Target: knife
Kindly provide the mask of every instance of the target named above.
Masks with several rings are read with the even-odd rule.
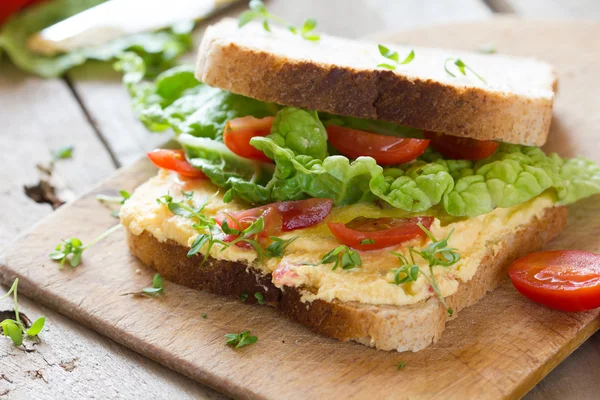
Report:
[[[138,33],[165,28],[179,22],[202,19],[240,0],[110,0],[75,15],[44,29],[40,32],[33,35],[28,39],[27,46],[32,51],[50,56],[78,49],[84,47],[91,47],[100,45],[121,37]]]

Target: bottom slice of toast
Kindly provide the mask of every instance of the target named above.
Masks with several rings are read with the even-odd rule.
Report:
[[[191,288],[206,290],[216,294],[239,297],[244,293],[262,292],[265,304],[276,307],[291,319],[308,327],[317,333],[344,341],[351,340],[383,350],[418,351],[437,341],[440,337],[449,318],[447,312],[437,298],[433,297],[424,302],[406,306],[372,305],[354,302],[316,300],[311,302],[301,302],[303,288],[289,287],[280,290],[272,283],[271,274],[264,274],[243,263],[218,260],[211,258],[201,267],[202,255],[196,255],[187,259],[188,248],[172,241],[161,242],[145,230],[140,236],[127,232],[129,246],[133,254],[168,280]],[[496,288],[506,276],[509,265],[515,259],[540,248],[560,233],[566,226],[567,207],[547,208],[542,215],[533,219],[494,243],[496,251],[492,250],[491,245],[472,279],[461,285],[456,293],[445,299],[454,311],[453,317],[462,309],[474,304],[488,292]],[[253,296],[248,296],[247,302],[253,303],[257,301]]]

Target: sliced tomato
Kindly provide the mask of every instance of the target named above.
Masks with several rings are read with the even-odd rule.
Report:
[[[484,141],[431,132],[424,132],[424,136],[431,141],[431,147],[445,157],[452,159],[475,160],[480,160],[491,156],[496,150],[499,144],[494,141]]]
[[[532,253],[515,261],[509,269],[509,276],[514,286],[521,294],[534,301],[554,309],[573,312],[590,310],[600,306],[600,255],[591,252],[568,250],[557,250]]]
[[[269,136],[275,117],[266,117],[260,119],[250,116],[230,120],[225,127],[223,139],[226,146],[234,153],[242,157],[264,162],[272,162],[263,152],[250,145],[250,140],[256,136]]]
[[[278,236],[280,233],[309,227],[319,223],[325,219],[330,212],[333,205],[333,199],[323,199],[313,198],[305,200],[281,202],[274,203],[263,206],[237,212],[226,214],[219,214],[216,218],[217,223],[222,226],[224,221],[227,221],[227,225],[240,231],[247,228],[261,216],[264,218],[265,228],[258,236],[259,239],[267,239],[271,236]],[[223,240],[228,241],[234,240],[236,236],[229,235]]]
[[[371,218],[359,217],[346,224],[340,223],[328,223],[329,228],[332,233],[341,243],[358,250],[375,250],[397,245],[418,237],[426,237],[425,233],[417,224],[419,222],[429,230],[434,218],[425,216],[424,217],[404,218]]]
[[[2,0],[0,3],[0,24],[6,20],[13,14],[17,12],[32,2],[31,0]]]
[[[153,164],[158,167],[176,172],[183,177],[193,179],[202,179],[207,177],[201,170],[194,167],[186,160],[184,150],[161,149],[157,149],[147,153],[148,157]]]
[[[329,125],[327,128],[328,138],[329,142],[342,154],[350,158],[357,158],[360,156],[369,156],[373,158],[381,165],[394,165],[412,161],[425,152],[429,144],[429,140],[423,139],[402,138],[382,135],[335,125]]]

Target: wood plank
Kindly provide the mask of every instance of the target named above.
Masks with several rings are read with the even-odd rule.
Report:
[[[51,248],[65,228],[87,240],[114,223],[94,201],[95,193],[123,187],[130,190],[152,173],[149,163],[142,161],[111,179],[75,203],[58,211],[23,238],[16,247],[7,251],[2,279],[9,280],[16,275],[23,278],[23,291],[105,334],[196,379],[235,396],[274,397],[285,391],[290,397],[329,396],[375,397],[380,396],[410,397],[425,396],[495,398],[520,396],[600,326],[600,310],[586,313],[567,314],[549,310],[528,301],[518,294],[508,282],[453,320],[439,343],[419,353],[403,354],[376,351],[357,345],[340,343],[313,335],[265,307],[241,305],[237,302],[167,283],[165,296],[155,299],[140,299],[119,294],[140,289],[151,280],[152,272],[146,269],[137,274],[139,263],[126,251],[121,231],[87,252],[83,267],[59,272],[40,249]],[[592,39],[600,33],[600,23],[535,23],[501,19],[483,24],[470,23],[396,34],[393,39],[418,44],[447,45],[451,42],[465,48],[474,48],[482,42],[494,41],[503,52],[545,58],[557,65],[562,84],[556,110],[561,122],[552,126],[553,141],[572,139],[567,146],[557,146],[564,153],[588,153],[598,161],[598,155],[589,151],[597,141],[587,133],[597,125],[593,119],[581,121],[581,113],[592,115],[597,106],[594,97],[580,102],[571,101],[578,94],[599,90],[594,68],[582,67],[574,78],[570,65],[593,66],[599,53]],[[600,242],[594,233],[600,231],[600,219],[589,217],[600,213],[600,203],[596,197],[571,206],[570,228],[553,244],[552,248],[574,248],[600,252]],[[238,352],[224,346],[222,335],[227,332],[250,329],[260,337],[258,344]],[[408,363],[400,381],[394,364],[403,359]],[[198,317],[201,312],[208,312],[208,320]],[[553,37],[551,44],[539,40]]]
[[[482,19],[491,17],[491,11],[479,0],[458,0],[433,4],[411,0],[399,0],[392,2],[381,0],[371,0],[367,2],[360,0],[309,0],[292,2],[285,0],[270,0],[267,5],[272,12],[297,24],[301,24],[304,17],[313,17],[318,20],[318,31],[350,37],[358,37],[381,30],[396,30],[401,27],[411,27],[448,21]],[[132,113],[129,97],[121,84],[119,75],[111,70],[110,66],[92,64],[77,68],[68,74],[78,95],[95,122],[96,126],[106,140],[121,165],[128,165],[137,159],[145,152],[167,140],[170,134],[152,134],[147,132]],[[234,17],[247,8],[246,3],[228,11],[224,15]],[[185,62],[194,62],[195,50],[185,58]],[[203,32],[202,26],[196,33],[196,43]]]
[[[73,159],[57,162],[54,173],[55,178],[64,185],[65,201],[85,191],[89,186],[114,172],[114,167],[109,155],[97,137],[67,85],[61,80],[46,80],[24,74],[5,61],[0,64],[0,121],[2,125],[0,132],[0,149],[4,166],[0,171],[0,249],[8,245],[17,236],[52,212],[50,204],[38,204],[24,194],[23,186],[35,184],[39,178],[35,163],[49,163],[51,151],[66,145],[73,145],[75,149]],[[42,315],[47,316],[47,327],[41,335],[42,340],[33,353],[17,349],[5,338],[0,339],[0,396],[9,393],[11,398],[53,398],[70,396],[83,397],[92,393],[114,398],[121,396],[130,398],[144,396],[149,393],[163,393],[169,397],[188,398],[218,398],[218,395],[106,338],[20,296],[21,311],[33,318]],[[11,301],[5,299],[0,305],[2,311],[12,309]],[[6,292],[0,287],[0,296]]]

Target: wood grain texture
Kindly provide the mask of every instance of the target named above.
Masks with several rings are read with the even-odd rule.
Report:
[[[23,237],[14,248],[8,249],[0,272],[4,282],[20,276],[23,292],[107,336],[196,380],[234,397],[265,398],[331,398],[336,397],[379,398],[494,398],[517,397],[523,394],[600,326],[599,311],[575,314],[566,314],[550,310],[530,302],[517,293],[508,282],[473,306],[462,311],[460,317],[449,323],[446,332],[437,344],[417,353],[401,353],[377,351],[356,344],[342,343],[315,335],[269,308],[242,304],[238,301],[192,290],[167,282],[164,295],[156,298],[142,298],[122,295],[149,285],[154,272],[143,267],[127,250],[123,231],[119,231],[86,252],[83,265],[76,269],[58,270],[56,264],[47,259],[47,252],[66,229],[87,242],[115,222],[95,200],[96,194],[118,187],[132,189],[154,172],[148,161],[141,161],[93,190],[77,201],[60,209]],[[576,247],[600,252],[600,241],[592,240],[600,231],[600,220],[581,217],[600,212],[597,197],[583,202],[572,208],[571,226],[552,247]],[[260,338],[257,344],[237,351],[224,346],[223,334],[250,330]],[[398,373],[395,365],[405,360],[408,366]]]
[[[110,337],[195,379],[233,396],[256,397],[331,397],[343,395],[355,397],[392,397],[497,398],[521,396],[600,326],[599,311],[575,314],[560,313],[535,305],[516,293],[507,282],[474,306],[464,310],[456,320],[449,323],[446,333],[436,345],[418,353],[402,354],[376,351],[357,345],[340,343],[316,336],[281,317],[267,307],[251,306],[167,283],[165,295],[154,300],[119,295],[148,286],[153,273],[145,268],[138,274],[139,264],[126,250],[123,232],[118,232],[86,253],[82,267],[60,272],[46,257],[47,252],[66,230],[87,241],[115,222],[95,200],[96,193],[119,188],[132,189],[152,174],[152,168],[143,161],[123,171],[76,202],[57,211],[19,241],[17,250],[8,248],[2,272],[4,282],[17,275],[22,278],[24,292]],[[575,40],[600,29],[598,25],[547,23],[530,26],[510,20],[499,20],[484,24],[456,25],[441,29],[428,40],[462,40],[463,46],[476,46],[475,40],[495,39],[498,46],[511,53],[524,54],[529,44],[529,52],[543,58],[546,53],[535,54],[535,44],[539,38],[553,34],[565,42],[570,33]],[[589,217],[600,215],[599,198],[590,198],[571,207],[570,227],[550,247],[600,251],[600,219]],[[223,334],[249,329],[260,337],[258,344],[236,351],[224,346]],[[570,133],[577,141],[562,147],[563,153],[581,153],[597,142],[589,140],[581,126]],[[596,108],[595,99],[588,96],[588,101],[574,104],[558,102],[556,111],[570,124],[572,107],[587,107],[587,116]],[[572,63],[588,64],[587,54],[563,54],[565,60],[556,62],[561,77]],[[563,81],[560,94],[582,93],[583,89],[569,86],[569,82],[586,82],[588,89],[594,78]],[[428,36],[421,32],[411,33],[415,42]],[[408,366],[398,373],[394,365],[403,360]],[[509,33],[514,31],[521,35],[517,43]],[[475,29],[482,34],[469,39]],[[208,313],[207,320],[200,317],[201,313]],[[411,35],[399,35],[400,41]]]
[[[22,232],[53,212],[50,204],[38,204],[24,194],[23,186],[36,184],[39,178],[35,163],[48,164],[52,151],[66,145],[74,145],[73,159],[57,161],[54,171],[55,183],[61,184],[63,200],[71,200],[88,188],[91,182],[96,182],[113,173],[115,169],[108,153],[88,123],[83,112],[65,82],[60,80],[46,80],[23,73],[5,61],[0,64],[0,151],[3,166],[0,170],[0,251]],[[223,397],[211,390],[198,385],[186,378],[62,316],[27,299],[24,295],[19,295],[20,310],[33,319],[41,315],[47,316],[47,324],[39,344],[27,346],[32,352],[15,349],[9,340],[0,337],[0,397],[49,399],[70,396],[75,398],[94,397],[116,398],[147,397],[149,393],[163,393],[166,397],[215,399]],[[12,302],[8,298],[0,303],[0,311],[12,310]],[[0,287],[0,296],[6,292]]]

